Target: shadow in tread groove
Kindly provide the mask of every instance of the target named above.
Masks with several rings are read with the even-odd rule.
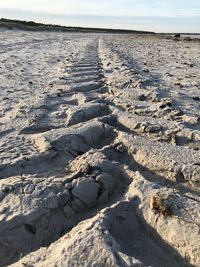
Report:
[[[135,258],[141,261],[145,266],[160,267],[167,267],[171,266],[176,267],[191,267],[194,265],[187,264],[182,256],[172,247],[163,240],[156,232],[152,227],[145,222],[144,218],[137,214],[137,208],[133,203],[139,200],[134,198],[128,203],[121,203],[115,209],[111,210],[112,216],[112,220],[110,229],[110,233],[121,247],[121,252],[127,255]]]

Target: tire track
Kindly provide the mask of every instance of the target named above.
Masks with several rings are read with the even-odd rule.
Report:
[[[153,103],[154,92],[148,96],[148,88],[140,84],[139,88],[130,88],[130,78],[138,82],[131,69],[125,65],[103,38],[94,37],[86,47],[83,58],[66,67],[59,82],[60,87],[57,93],[46,98],[39,108],[45,110],[32,126],[25,128],[19,133],[28,137],[37,153],[26,161],[20,161],[11,166],[3,166],[1,185],[0,197],[4,209],[13,206],[10,212],[4,211],[1,225],[0,254],[1,264],[5,265],[16,262],[13,266],[35,263],[42,254],[45,265],[57,264],[62,267],[61,261],[64,257],[69,267],[75,261],[80,267],[79,254],[83,250],[84,266],[89,266],[90,252],[97,263],[102,264],[105,258],[104,266],[162,266],[190,266],[189,262],[194,263],[198,261],[196,253],[198,246],[191,238],[186,241],[184,236],[179,233],[179,224],[182,231],[191,230],[193,237],[196,232],[196,226],[199,222],[196,214],[197,204],[199,200],[198,192],[194,193],[192,186],[198,184],[199,152],[172,145],[172,136],[177,130],[177,123],[167,121],[158,115],[154,117],[161,104],[167,106],[167,99],[159,99],[159,106],[146,115],[141,112]],[[64,245],[65,249],[63,253],[58,251],[59,258],[54,262],[47,262],[56,249]],[[99,246],[106,256],[97,254],[95,243]],[[174,238],[170,238],[170,227],[174,223]],[[134,105],[134,101],[141,106],[131,110],[129,104]],[[94,244],[89,250],[83,240]],[[47,252],[39,248],[51,245]],[[76,238],[71,241],[71,232]],[[185,184],[185,188],[181,187],[177,190],[178,186]],[[68,247],[67,240],[73,242]],[[145,247],[145,257],[141,252]],[[82,231],[81,225],[88,230]],[[167,130],[170,138],[165,134]],[[187,245],[191,248],[188,252]],[[17,261],[23,256],[22,261]],[[194,210],[190,210],[193,204]]]

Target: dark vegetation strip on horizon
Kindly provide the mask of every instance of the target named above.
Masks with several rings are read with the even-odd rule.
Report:
[[[59,25],[49,24],[38,23],[31,21],[14,20],[2,18],[0,20],[0,27],[4,27],[8,29],[14,29],[14,28],[22,30],[33,31],[54,31],[73,32],[91,32],[110,33],[116,33],[135,34],[155,34],[154,32],[144,31],[135,30],[115,29],[96,28],[82,27],[63,26]]]

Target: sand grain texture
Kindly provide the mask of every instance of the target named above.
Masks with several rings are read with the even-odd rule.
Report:
[[[161,39],[154,36],[126,35],[97,34],[29,32],[1,30],[0,49],[0,102],[0,266],[55,266],[59,267],[92,266],[143,266],[161,267],[200,266],[200,188],[200,101],[200,50],[199,43]]]

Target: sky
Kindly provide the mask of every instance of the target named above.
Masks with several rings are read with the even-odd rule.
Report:
[[[187,32],[200,33],[200,0],[0,0],[0,17],[16,19],[31,20],[38,22],[67,25],[65,26],[77,26],[115,28],[139,30],[146,30],[158,32]]]

